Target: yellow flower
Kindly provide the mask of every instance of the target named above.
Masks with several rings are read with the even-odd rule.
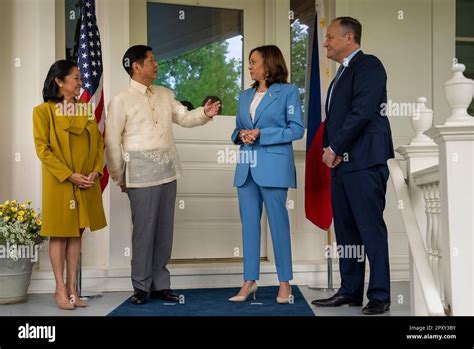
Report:
[[[17,203],[17,201],[16,200],[12,200],[11,203],[12,205],[16,205]]]
[[[16,207],[12,207],[11,210],[13,212],[17,212],[18,211]]]
[[[27,203],[25,204],[29,205],[33,202],[30,200],[29,200],[25,202]]]
[[[24,222],[22,221],[24,220],[22,216],[20,216],[20,218],[19,216],[17,220],[20,222]]]
[[[37,214],[34,212],[32,212],[31,215],[31,217],[36,218]]]
[[[4,216],[4,221],[7,222],[10,220],[10,217],[6,216],[5,218]]]
[[[25,212],[26,211],[20,210],[18,213],[19,216],[24,216]]]
[[[3,212],[0,211],[0,216],[3,216]]]
[[[25,210],[27,206],[25,204],[21,204],[20,207],[20,208],[24,210],[24,208]]]
[[[4,202],[4,206],[5,206],[9,205],[10,201],[8,201],[8,200]]]
[[[36,225],[41,226],[42,223],[41,220],[36,220]]]

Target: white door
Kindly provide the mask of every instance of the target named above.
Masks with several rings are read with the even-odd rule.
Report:
[[[236,189],[232,186],[235,167],[232,156],[237,148],[230,141],[230,136],[235,126],[235,108],[226,108],[225,102],[223,113],[234,115],[219,116],[212,122],[202,127],[187,129],[174,125],[174,133],[183,168],[183,175],[178,181],[178,189],[175,218],[174,241],[172,259],[176,261],[205,260],[214,261],[242,258],[242,246],[241,227]],[[223,0],[195,1],[188,0],[176,1],[147,1],[147,41],[149,45],[161,47],[154,52],[158,57],[159,69],[167,69],[171,71],[170,64],[166,65],[167,59],[179,57],[185,52],[199,49],[213,40],[205,35],[213,36],[216,41],[223,38],[229,41],[228,56],[240,59],[243,73],[239,88],[248,88],[251,82],[248,72],[248,55],[251,49],[264,44],[264,1],[246,0],[237,1]],[[170,16],[176,16],[180,21],[167,21],[168,25],[163,25],[163,21],[150,14],[158,8],[167,13],[166,21]],[[266,258],[266,224],[262,224],[262,258]],[[200,86],[209,91],[201,91],[201,98],[214,94],[215,86]],[[240,18],[241,23],[234,26],[228,23],[236,18]],[[241,33],[240,49],[238,46],[239,38],[234,35],[239,29]],[[185,99],[199,91],[193,91],[181,96]],[[179,90],[177,82],[172,79],[166,83],[176,82],[172,87]],[[200,13],[200,17],[197,21],[196,13]],[[201,25],[209,22],[209,26]],[[179,35],[169,34],[179,32]],[[165,57],[160,61],[160,55]]]

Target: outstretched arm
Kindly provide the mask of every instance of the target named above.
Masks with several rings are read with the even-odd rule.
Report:
[[[176,100],[174,95],[171,90],[167,90],[169,94],[169,98],[171,105],[172,117],[172,121],[177,124],[183,127],[193,127],[203,125],[210,121],[216,115],[218,110],[219,110],[220,104],[207,102],[205,106],[197,108],[189,112],[186,107]]]

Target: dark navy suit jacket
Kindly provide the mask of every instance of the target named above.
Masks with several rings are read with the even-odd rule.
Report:
[[[385,70],[380,60],[372,55],[367,55],[360,51],[352,58],[333,89],[330,105],[328,110],[328,99],[326,103],[326,116],[323,143],[324,148],[329,146],[338,155],[346,155],[346,160],[336,167],[336,171],[345,172],[359,170],[386,163],[388,159],[394,157],[393,143],[389,121],[386,115],[382,112],[387,101],[386,81],[387,77]],[[335,81],[330,84],[330,90]]]

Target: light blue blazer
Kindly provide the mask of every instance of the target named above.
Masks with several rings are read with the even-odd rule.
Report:
[[[234,180],[234,186],[239,187],[244,185],[250,172],[257,185],[267,187],[296,188],[296,173],[292,141],[300,139],[304,136],[304,126],[301,111],[300,95],[297,86],[290,84],[273,83],[270,87],[258,106],[253,123],[250,114],[250,105],[256,92],[256,88],[250,88],[242,92],[239,97],[236,121],[236,128],[231,137],[232,141],[236,144],[240,144],[240,154],[236,168]],[[241,129],[255,129],[260,128],[260,136],[253,145],[244,145],[238,137]]]

